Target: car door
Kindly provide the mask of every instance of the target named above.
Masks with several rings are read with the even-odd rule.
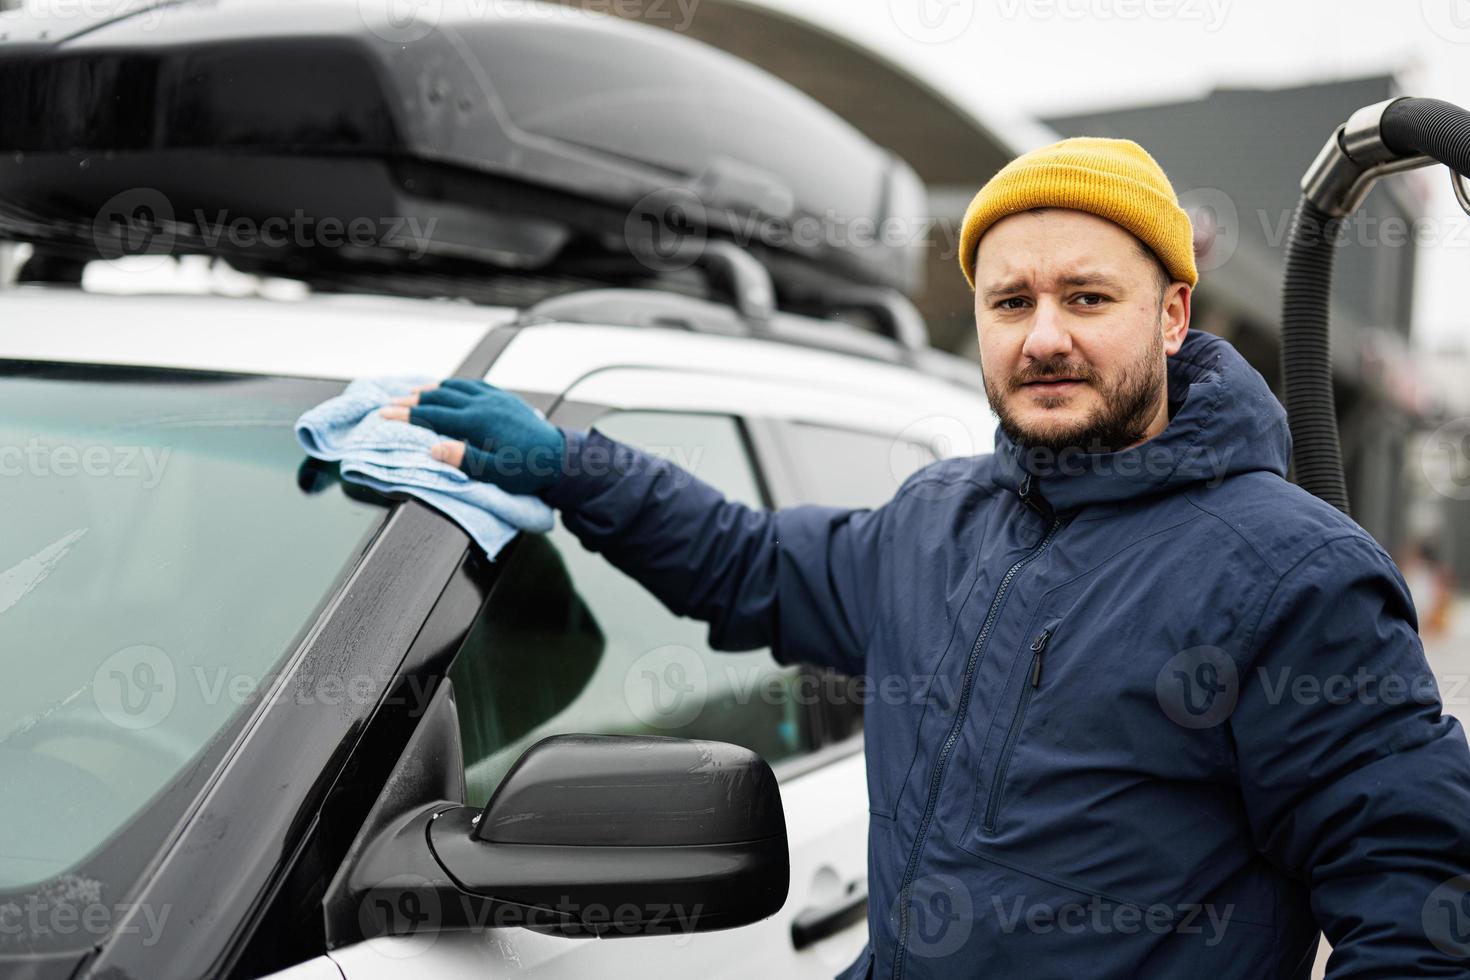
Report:
[[[582,545],[560,523],[550,534],[520,540],[451,667],[464,752],[467,803],[482,806],[523,750],[545,736],[567,731],[718,739],[748,746],[770,762],[781,782],[792,862],[792,889],[780,914],[740,930],[586,943],[512,929],[371,940],[330,954],[351,980],[412,971],[435,977],[569,977],[637,975],[643,977],[830,977],[854,958],[866,939],[863,915],[867,809],[860,738],[829,746],[823,734],[821,704],[806,669],[778,666],[767,649],[733,654],[708,648],[706,624],[670,614],[648,591]],[[769,507],[769,492],[750,452],[748,433],[739,418],[721,413],[615,410],[599,415],[594,424],[606,434],[673,459],[733,498],[757,507]]]
[[[579,605],[592,609],[600,628],[634,620],[647,635],[621,654],[622,673],[590,685],[586,629],[523,624],[527,642],[517,644],[504,634],[466,641],[513,650],[540,635],[561,637],[535,658],[501,660],[497,666],[457,667],[471,802],[483,800],[522,748],[541,735],[564,730],[646,731],[740,742],[767,756],[780,779],[791,847],[791,894],[777,917],[727,932],[587,944],[514,929],[438,936],[423,950],[426,938],[374,940],[332,953],[349,978],[399,975],[407,953],[427,976],[548,977],[599,975],[829,977],[853,960],[865,941],[867,799],[861,741],[862,695],[849,680],[817,676],[810,669],[784,676],[765,651],[737,654],[711,652],[702,643],[704,625],[673,618],[636,584],[584,549],[559,525],[543,542],[520,542],[578,582]],[[761,507],[816,502],[837,506],[877,506],[889,499],[909,473],[939,456],[976,452],[990,420],[982,398],[915,375],[901,398],[886,399],[882,390],[858,393],[764,376],[628,366],[592,370],[561,397],[532,397],[562,425],[588,427],[669,457],[733,497]],[[530,608],[532,598],[511,584],[547,579],[506,570],[498,579],[502,608]],[[506,681],[545,660],[564,668],[554,679]],[[701,708],[690,717],[685,694],[696,676]],[[566,608],[557,613],[577,623],[582,612]],[[540,704],[512,693],[539,690]],[[468,691],[481,692],[483,701],[466,703]],[[591,699],[583,689],[617,695]],[[496,617],[481,615],[487,630]]]

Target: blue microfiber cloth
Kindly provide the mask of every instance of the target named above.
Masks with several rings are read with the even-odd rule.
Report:
[[[438,379],[429,377],[395,376],[354,380],[343,393],[305,412],[294,425],[298,440],[309,456],[328,461],[339,461],[342,478],[384,493],[398,492],[414,496],[451,518],[470,534],[491,560],[520,529],[543,533],[552,529],[555,515],[550,505],[533,495],[513,495],[490,483],[474,480],[457,468],[431,458],[429,448],[448,439],[424,427],[385,419],[376,411],[397,396],[409,394],[414,386],[434,384]]]

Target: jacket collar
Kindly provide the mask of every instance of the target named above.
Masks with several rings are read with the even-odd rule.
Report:
[[[1053,453],[1014,442],[997,426],[993,481],[1016,493],[1037,513],[1062,512],[1090,505],[1121,501],[1171,491],[1202,482],[1214,486],[1229,476],[1252,471],[1265,471],[1286,477],[1291,445],[1285,410],[1260,374],[1223,338],[1191,328],[1180,349],[1167,362],[1168,397],[1173,415],[1163,432],[1138,446],[1112,453]]]

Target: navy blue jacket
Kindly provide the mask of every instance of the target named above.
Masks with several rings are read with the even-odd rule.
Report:
[[[1121,453],[1053,459],[1018,446],[998,431],[996,453],[936,462],[907,479],[890,502],[873,510],[806,505],[762,512],[732,501],[674,466],[592,431],[566,430],[568,474],[545,495],[582,542],[640,581],[674,612],[707,621],[717,650],[771,647],[779,661],[821,664],[869,678],[864,723],[869,800],[869,946],[844,977],[889,977],[1308,978],[1321,928],[1334,946],[1330,978],[1463,976],[1470,961],[1470,811],[1470,758],[1461,726],[1442,715],[1405,582],[1388,556],[1356,523],[1285,480],[1291,441],[1282,408],[1260,375],[1223,339],[1194,330],[1167,364],[1172,420],[1158,437]]]

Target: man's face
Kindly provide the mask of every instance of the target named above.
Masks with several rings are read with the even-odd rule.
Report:
[[[976,261],[976,319],[986,394],[1006,434],[1015,442],[1061,452],[1071,447],[1086,452],[1113,452],[1154,437],[1167,425],[1166,357],[1179,350],[1188,327],[1190,286],[1175,281],[1160,296],[1158,269],[1133,236],[1118,225],[1089,213],[1064,208],[1010,215],[991,226],[980,241]]]

